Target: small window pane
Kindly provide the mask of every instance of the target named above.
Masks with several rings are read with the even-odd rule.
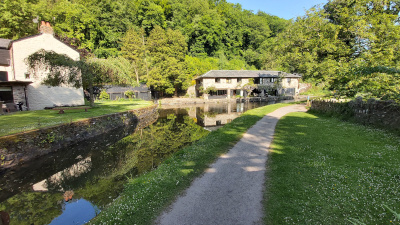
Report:
[[[8,81],[8,72],[4,71],[0,71],[0,81]]]

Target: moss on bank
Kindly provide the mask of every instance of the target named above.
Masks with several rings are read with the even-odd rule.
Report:
[[[265,115],[279,108],[290,105],[291,104],[275,104],[251,110],[246,112],[232,122],[217,130],[209,134],[205,137],[178,152],[161,164],[157,169],[152,171],[137,178],[130,179],[126,185],[123,194],[117,199],[97,217],[91,221],[91,224],[151,224],[162,211],[166,207],[175,200],[178,195],[189,186],[193,180],[204,172],[204,170],[222,154],[228,151],[242,136],[246,131]]]

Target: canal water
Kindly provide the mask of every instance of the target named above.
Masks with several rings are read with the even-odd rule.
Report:
[[[64,225],[73,224],[84,224],[96,216],[110,203],[119,196],[127,179],[133,178],[147,171],[153,170],[164,160],[183,147],[207,135],[210,131],[215,130],[230,122],[245,111],[276,102],[258,102],[256,103],[226,103],[197,105],[181,107],[175,106],[164,106],[159,111],[159,117],[157,121],[149,126],[125,137],[109,134],[104,134],[108,137],[101,137],[57,152],[14,169],[0,171],[0,211],[9,215],[11,224],[25,225],[60,224]]]

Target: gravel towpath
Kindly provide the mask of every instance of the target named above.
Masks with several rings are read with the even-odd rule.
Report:
[[[156,223],[163,225],[190,225],[197,224],[205,225],[262,224],[263,212],[263,208],[262,203],[265,178],[265,173],[268,150],[274,134],[276,124],[281,117],[291,112],[306,112],[304,105],[294,105],[281,108],[267,115],[246,132],[243,137],[228,153],[221,156],[201,177],[197,178],[187,190],[157,219]]]

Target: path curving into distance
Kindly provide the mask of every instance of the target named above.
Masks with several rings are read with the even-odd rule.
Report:
[[[195,180],[189,188],[156,220],[156,224],[167,225],[207,225],[262,224],[263,214],[263,207],[262,203],[265,178],[266,163],[268,151],[271,142],[275,131],[275,127],[279,119],[288,113],[295,112],[306,112],[304,105],[293,105],[278,109],[267,115],[247,131],[239,142],[227,153],[218,158],[218,160],[207,169],[203,175]]]

